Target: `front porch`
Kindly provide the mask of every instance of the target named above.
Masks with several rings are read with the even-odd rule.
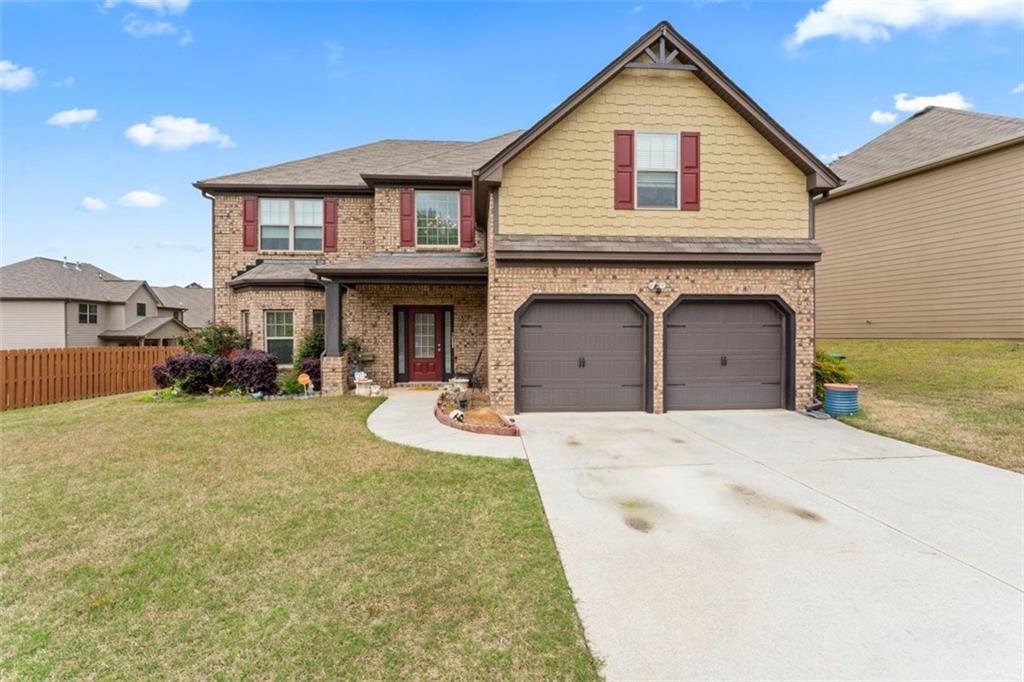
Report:
[[[325,356],[323,360],[323,388],[327,394],[347,392],[351,368],[344,350],[349,340],[357,341],[361,349],[358,365],[373,382],[386,387],[401,383],[440,383],[453,377],[473,374],[480,383],[486,383],[486,340],[487,332],[486,297],[487,267],[478,254],[445,253],[441,254],[379,254],[356,261],[312,268],[325,284]]]

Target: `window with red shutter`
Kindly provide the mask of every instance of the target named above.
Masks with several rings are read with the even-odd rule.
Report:
[[[324,231],[323,236],[323,250],[326,252],[337,252],[337,199],[324,199],[323,214]]]
[[[680,205],[681,210],[700,211],[700,132],[682,132],[680,136],[681,141],[680,158],[680,194],[681,198]]]
[[[614,209],[632,210],[634,206],[634,132],[630,130],[615,130],[614,135]]]
[[[475,238],[472,191],[468,189],[464,189],[460,191],[460,246],[463,248],[472,248],[475,243]]]
[[[253,251],[257,250],[257,223],[258,219],[257,210],[257,199],[254,197],[245,197],[243,200],[243,250],[248,251]]]
[[[407,246],[415,246],[415,193],[413,189],[401,189],[400,194],[400,245],[404,247]]]

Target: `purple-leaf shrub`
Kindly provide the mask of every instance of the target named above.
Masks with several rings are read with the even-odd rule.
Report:
[[[165,364],[156,364],[151,369],[151,374],[158,388],[165,389],[169,387],[174,383],[168,372]]]
[[[206,393],[214,383],[213,358],[208,354],[182,354],[170,356],[166,361],[166,372],[172,381],[180,387],[182,391],[192,394]]]
[[[234,353],[231,360],[231,379],[238,387],[251,393],[262,392],[266,394],[275,392],[277,388],[277,361],[275,356],[267,352],[256,350],[247,350]]]
[[[320,358],[306,358],[301,363],[300,372],[308,374],[314,390],[320,390],[321,384],[321,363]]]

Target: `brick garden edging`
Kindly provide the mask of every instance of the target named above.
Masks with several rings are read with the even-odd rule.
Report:
[[[437,403],[435,403],[434,410],[434,414],[438,421],[447,426],[464,431],[491,435],[512,436],[520,436],[520,431],[518,426],[508,421],[505,417],[498,415],[502,425],[475,424],[468,424],[454,420],[442,411]]]

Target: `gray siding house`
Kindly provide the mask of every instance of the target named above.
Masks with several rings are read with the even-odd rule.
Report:
[[[112,346],[173,345],[192,328],[201,326],[209,320],[212,303],[212,291],[197,286],[152,288],[143,280],[125,280],[88,263],[76,263],[36,257],[0,268],[0,349]]]

